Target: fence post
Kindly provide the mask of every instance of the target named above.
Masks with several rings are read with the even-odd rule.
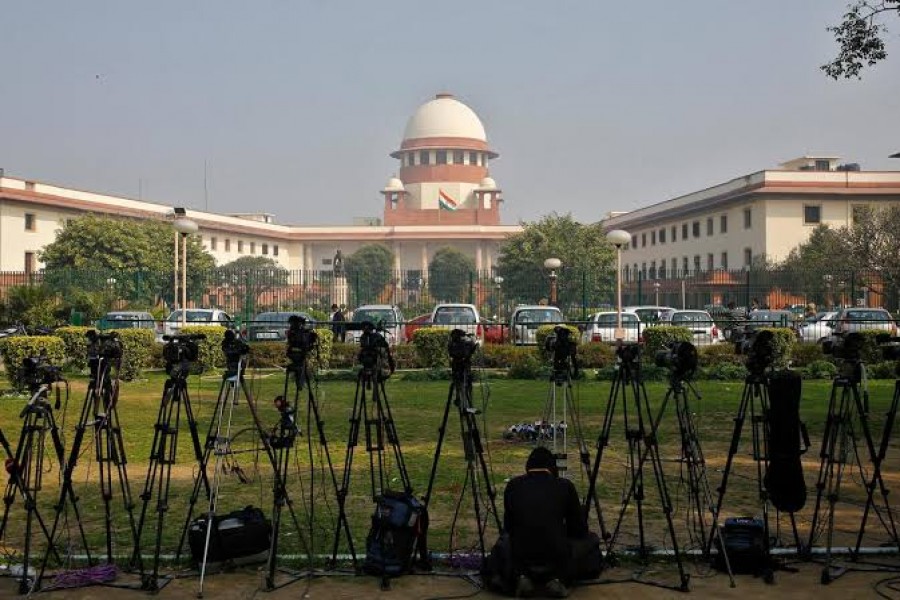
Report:
[[[638,271],[637,292],[637,300],[636,305],[643,305],[643,293],[642,295],[643,287],[644,271],[642,269]]]
[[[751,303],[750,300],[750,271],[749,267],[746,271],[745,292],[745,305],[749,313]]]
[[[855,307],[857,303],[855,291],[855,271],[851,271],[850,276],[850,306]]]
[[[474,273],[471,271],[468,272],[469,280],[469,304],[475,304],[474,297]]]

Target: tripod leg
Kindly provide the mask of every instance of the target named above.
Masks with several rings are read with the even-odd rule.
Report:
[[[603,424],[597,442],[597,451],[591,471],[584,503],[585,517],[589,516],[591,504],[599,506],[596,488],[597,479],[599,472],[605,447],[608,445],[617,400],[623,380],[620,370],[617,370],[609,394]],[[598,509],[598,517],[600,528],[604,538],[608,542],[612,539],[612,535],[607,532],[602,514]]]
[[[567,378],[565,393],[565,400],[569,408],[569,412],[572,416],[572,423],[578,449],[579,461],[584,475],[589,481],[591,476],[591,466],[590,455],[580,417],[579,411],[574,402],[571,378]],[[599,526],[602,539],[607,539],[609,535],[606,529],[602,511],[599,501],[596,494],[592,494],[585,497],[585,505],[589,511],[590,503],[593,503],[595,509],[598,516]]]
[[[810,530],[810,535],[807,548],[812,548],[817,539],[821,505],[823,500],[830,501],[826,488],[830,485],[834,468],[833,459],[841,427],[840,420],[840,413],[838,401],[838,390],[843,387],[843,379],[835,379],[832,386],[820,453],[820,466],[816,486],[817,493]]]
[[[412,486],[407,467],[403,456],[399,438],[392,412],[388,395],[386,391],[384,381],[381,381],[376,384],[378,386],[379,394],[378,403],[381,416],[383,421],[387,439],[392,448],[396,467],[398,470],[404,491],[408,494],[412,494]]]
[[[348,518],[346,514],[346,500],[349,493],[349,489],[352,473],[353,454],[358,443],[361,420],[363,416],[363,405],[365,401],[363,376],[360,372],[357,383],[353,406],[349,422],[350,426],[342,476],[341,486],[338,492],[338,520],[334,538],[332,557],[332,566],[336,565],[342,527],[346,532],[349,542],[352,538]],[[351,542],[351,554],[355,570],[358,566],[357,558]]]
[[[423,499],[424,506],[427,510],[431,498],[441,451],[443,445],[450,408],[457,386],[457,382],[451,382],[446,403],[442,417],[441,423],[438,429],[438,437],[427,487],[427,491]]]

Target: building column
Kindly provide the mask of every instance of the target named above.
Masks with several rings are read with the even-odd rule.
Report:
[[[396,281],[395,290],[402,290],[403,286],[401,267],[401,259],[402,245],[400,242],[394,241],[392,245],[394,254],[394,266],[393,264],[394,276]]]
[[[299,284],[304,286],[306,277],[304,269],[305,263],[305,244],[301,242],[298,245],[298,258],[297,265],[300,271],[299,278]]]
[[[428,265],[428,243],[423,241],[421,252],[421,263],[422,277],[427,279]]]
[[[476,271],[480,273],[483,267],[483,261],[482,242],[480,239],[476,244],[476,258],[475,256]]]

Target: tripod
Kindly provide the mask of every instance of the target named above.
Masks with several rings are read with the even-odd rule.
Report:
[[[685,572],[678,546],[672,515],[673,511],[660,456],[657,435],[657,424],[653,419],[645,387],[641,378],[640,346],[621,344],[616,349],[616,370],[607,405],[601,432],[598,437],[597,452],[591,473],[584,511],[589,512],[589,501],[596,501],[596,483],[604,452],[609,440],[617,404],[621,402],[626,441],[630,482],[629,489],[624,499],[614,528],[607,542],[607,555],[611,553],[632,498],[635,500],[639,537],[639,554],[645,561],[649,555],[645,537],[644,512],[644,468],[647,458],[651,462],[655,481],[678,568],[680,580],[679,590],[684,591],[688,589],[689,575]]]
[[[290,363],[286,370],[282,396],[276,399],[276,405],[281,416],[274,434],[270,437],[270,444],[274,450],[276,470],[275,475],[271,541],[267,567],[266,588],[271,591],[302,579],[301,574],[285,584],[276,585],[275,578],[282,510],[287,506],[303,545],[307,547],[307,555],[311,558],[314,554],[311,546],[315,538],[311,529],[308,544],[304,539],[287,490],[287,482],[291,451],[297,437],[303,435],[296,422],[301,392],[305,386],[307,390],[306,409],[306,433],[310,474],[310,512],[315,510],[314,485],[314,458],[312,434],[312,424],[314,420],[319,444],[323,450],[336,495],[338,491],[338,484],[325,434],[314,385],[308,349],[304,349],[299,353],[293,353],[289,347],[288,356]],[[288,391],[292,383],[294,392],[292,401],[288,402]],[[314,511],[309,515],[310,527],[314,523]]]
[[[51,537],[37,506],[37,494],[42,489],[43,465],[46,435],[50,434],[58,465],[64,465],[64,448],[48,397],[52,383],[43,383],[32,387],[32,396],[20,415],[23,422],[15,453],[0,428],[0,443],[7,456],[7,468],[9,479],[3,500],[4,511],[0,529],[0,540],[4,537],[11,509],[17,494],[21,495],[26,512],[24,545],[19,593],[24,594],[29,591],[29,577],[33,525],[36,521],[48,542],[55,559],[59,560],[59,554],[50,542]],[[80,519],[78,521],[81,537],[85,541],[85,534]]]
[[[900,395],[900,383],[895,384],[895,391],[882,436],[880,447],[876,450],[868,420],[868,390],[860,391],[860,383],[864,380],[865,367],[857,356],[846,360],[842,366],[842,371],[833,381],[820,456],[820,468],[816,486],[817,496],[811,527],[810,548],[817,533],[823,496],[826,501],[825,516],[826,545],[825,564],[821,576],[822,583],[827,584],[846,572],[847,568],[832,566],[832,550],[834,539],[835,507],[841,496],[841,486],[845,469],[853,461],[861,478],[865,483],[867,497],[862,521],[857,537],[854,556],[858,556],[870,508],[881,514],[875,504],[874,495],[877,487],[880,493],[887,521],[881,520],[894,543],[898,543],[898,532],[888,500],[888,491],[881,473],[882,464],[890,437]],[[872,467],[871,475],[866,474],[857,444],[861,436]]]
[[[457,407],[460,424],[460,431],[466,465],[466,481],[471,483],[473,508],[477,524],[479,547],[482,559],[486,557],[485,536],[488,524],[487,518],[482,519],[482,485],[487,498],[486,510],[494,516],[494,523],[499,533],[502,528],[496,504],[496,490],[491,479],[491,472],[484,455],[484,448],[478,426],[477,416],[481,411],[473,406],[473,387],[471,361],[471,353],[475,350],[474,342],[459,347],[464,349],[463,356],[453,357],[454,348],[451,341],[451,381],[441,423],[426,494],[423,499],[426,511],[431,499],[439,461],[446,430],[451,404]],[[464,487],[460,494],[465,493]]]
[[[169,509],[169,495],[171,487],[172,466],[176,463],[176,459],[182,410],[188,427],[196,460],[201,463],[203,457],[196,420],[193,411],[188,390],[188,379],[193,361],[189,358],[190,344],[196,346],[196,342],[186,336],[182,339],[169,340],[164,350],[171,360],[167,360],[166,370],[169,376],[164,385],[151,448],[149,464],[141,497],[142,502],[137,531],[137,537],[132,560],[135,564],[141,561],[141,542],[149,503],[156,493],[156,524],[152,570],[142,573],[142,588],[149,591],[159,591],[159,565],[165,516]],[[206,489],[210,487],[204,470],[200,474]]]
[[[126,468],[127,463],[118,412],[119,386],[119,371],[122,355],[122,345],[115,334],[99,334],[92,330],[86,334],[89,340],[88,361],[91,377],[86,393],[68,460],[63,471],[62,484],[50,538],[54,539],[68,497],[80,524],[77,505],[78,499],[74,492],[73,475],[81,450],[85,432],[89,426],[93,428],[94,458],[98,466],[100,493],[103,501],[107,564],[114,564],[112,505],[115,476],[128,519],[132,543],[137,541],[137,531],[133,511],[134,504],[132,498]],[[49,558],[51,544],[45,553],[41,568],[35,583],[35,589],[39,589]],[[90,553],[85,543],[85,551],[90,562]],[[139,559],[138,566],[142,573],[143,568]]]
[[[412,488],[404,459],[384,383],[390,374],[385,372],[387,366],[393,372],[393,361],[386,342],[381,335],[364,329],[360,342],[361,349],[359,357],[362,367],[358,374],[354,402],[349,421],[350,425],[342,479],[338,494],[338,520],[335,532],[331,564],[336,564],[342,528],[346,533],[354,568],[358,567],[357,558],[352,541],[349,522],[346,511],[346,502],[350,489],[354,451],[358,444],[361,425],[365,427],[365,449],[368,454],[371,496],[374,502],[388,490],[385,480],[385,467],[386,455],[389,451],[393,454],[403,492],[412,495]],[[382,588],[386,589],[390,586],[386,571],[382,578]]]

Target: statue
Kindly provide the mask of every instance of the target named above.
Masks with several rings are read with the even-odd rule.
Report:
[[[338,249],[333,260],[333,273],[335,277],[340,277],[344,275],[343,268],[343,261],[342,254],[340,249]]]

